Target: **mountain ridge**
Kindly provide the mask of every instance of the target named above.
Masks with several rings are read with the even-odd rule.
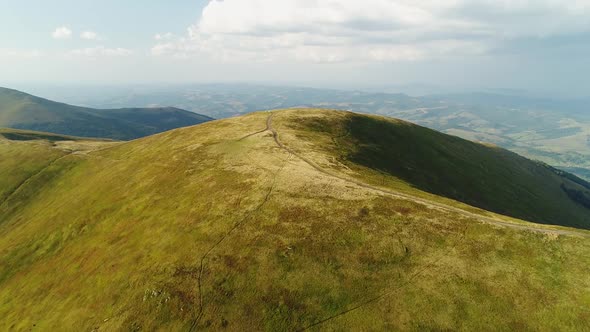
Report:
[[[482,222],[488,223],[504,227],[508,227],[532,231],[544,233],[545,232],[564,235],[570,235],[586,237],[590,237],[590,232],[589,234],[565,230],[550,230],[533,226],[516,224],[504,221],[497,218],[481,216],[463,209],[448,205],[435,203],[426,199],[383,188],[335,173],[330,172],[286,146],[280,141],[279,134],[272,126],[272,119],[273,113],[271,113],[267,120],[267,127],[265,131],[270,131],[277,145],[281,148],[300,159],[318,171],[332,177],[372,190],[399,198],[411,200],[429,206],[443,209],[468,215],[477,219]],[[590,189],[590,184],[574,175],[558,170],[547,165],[542,165],[549,168],[554,172],[559,173],[563,176],[571,176],[575,182],[580,181],[585,188]],[[262,132],[256,132],[253,134],[258,134]]]
[[[173,107],[141,108],[97,109],[75,106],[53,101],[15,90],[0,87],[0,126],[21,129],[48,132],[65,135],[126,140],[137,138],[180,127],[196,124],[212,120],[212,118]]]

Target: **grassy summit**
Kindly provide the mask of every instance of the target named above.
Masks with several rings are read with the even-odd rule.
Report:
[[[583,230],[535,224],[497,215],[433,193],[414,179],[365,158],[391,146],[393,140],[371,140],[369,135],[355,132],[352,121],[385,122],[382,134],[408,124],[343,112],[314,110],[289,110],[259,113],[170,131],[130,142],[96,146],[94,151],[63,150],[43,141],[0,141],[2,156],[16,162],[0,164],[0,175],[13,174],[17,162],[38,155],[24,184],[11,193],[0,206],[0,318],[0,329],[147,330],[159,329],[212,330],[427,330],[453,329],[476,330],[579,330],[588,325],[590,301],[590,233]],[[558,185],[554,197],[569,198]],[[516,178],[498,178],[507,186]],[[408,161],[418,150],[406,150]],[[538,188],[530,188],[528,195],[536,197]],[[529,162],[507,153],[526,166]],[[510,162],[506,166],[518,175]]]
[[[574,176],[541,163],[531,161],[507,150],[471,142],[406,122],[387,118],[350,113],[335,117],[311,117],[299,119],[295,128],[304,132],[301,138],[309,137],[308,141],[321,141],[320,150],[334,157],[340,163],[357,171],[350,176],[369,178],[371,183],[386,183],[394,177],[417,189],[456,200],[487,210],[531,221],[590,229],[590,183]]]
[[[212,120],[208,117],[172,107],[142,108],[130,108],[103,110],[74,106],[56,102],[34,96],[13,89],[0,88],[0,127],[6,127],[42,131],[60,134],[87,137],[96,137],[126,140],[137,138],[180,127],[192,125]]]

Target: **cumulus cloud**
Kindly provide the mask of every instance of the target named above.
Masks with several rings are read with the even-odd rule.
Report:
[[[90,40],[99,40],[103,39],[95,32],[91,31],[84,31],[80,33],[80,37],[81,39]]]
[[[123,48],[107,48],[103,46],[98,46],[96,47],[85,48],[79,49],[75,49],[68,52],[68,55],[73,56],[80,56],[92,58],[105,57],[121,57],[133,55],[133,51]]]
[[[63,26],[56,28],[52,34],[52,37],[55,39],[70,39],[72,35],[72,31],[67,27],[66,26]]]
[[[198,54],[205,54],[222,61],[309,61],[313,62],[374,61],[410,61],[431,58],[484,54],[508,41],[525,38],[544,38],[568,34],[587,33],[590,29],[590,0],[340,0],[212,0],[204,7],[199,21],[190,27],[186,36],[174,36],[170,34],[155,35],[156,44],[152,49],[152,55],[171,55],[179,57],[188,57]]]

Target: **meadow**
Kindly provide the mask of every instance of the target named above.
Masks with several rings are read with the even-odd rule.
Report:
[[[393,153],[400,138],[416,143],[414,150],[401,147],[407,165],[421,166],[423,173],[441,165],[436,163],[426,165],[411,152],[430,142],[428,137],[409,137],[423,132],[404,123],[334,111],[314,110],[273,111],[273,127],[281,143],[320,167],[354,179],[432,201],[436,206],[394,196],[323,173],[277,144],[272,132],[266,129],[269,111],[174,130],[126,143],[103,143],[80,151],[72,144],[67,152],[46,141],[17,141],[1,139],[0,181],[26,184],[13,191],[0,206],[0,320],[1,330],[266,330],[271,331],[316,330],[495,330],[585,330],[590,320],[590,232],[561,226],[540,225],[489,212],[460,200],[454,193],[465,189],[458,184],[455,191],[440,188],[392,168],[391,163],[367,157]],[[517,225],[530,225],[530,230],[483,223],[477,214]],[[378,148],[372,134],[384,130],[386,144]],[[516,215],[521,212],[499,198],[488,204],[505,204],[505,210]],[[12,175],[27,160],[27,165],[14,181]],[[442,203],[470,213],[439,208]],[[440,171],[463,173],[460,167]],[[473,147],[475,154],[489,151]],[[351,150],[351,143],[363,143]]]

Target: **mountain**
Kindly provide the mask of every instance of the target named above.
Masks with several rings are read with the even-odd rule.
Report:
[[[588,228],[587,183],[569,174],[494,147],[462,140],[399,120],[339,111],[297,109],[250,114],[169,131],[129,142],[20,140],[0,139],[0,180],[5,181],[0,207],[0,330],[272,330],[582,330],[587,326],[590,303],[590,232],[579,228]],[[532,220],[555,225],[536,224]]]
[[[323,145],[335,158],[351,169],[368,169],[373,178],[375,183],[386,182],[389,177],[393,176],[420,190],[460,201],[490,211],[532,221],[585,228],[590,228],[590,183],[575,176],[558,170],[539,162],[534,162],[501,148],[471,142],[399,120],[385,120],[384,118],[353,114],[348,114],[345,120],[315,120],[308,124],[308,128],[317,131],[319,135],[333,138],[333,145]],[[575,198],[574,191],[580,193],[580,199]]]
[[[0,127],[7,127],[49,132],[60,134],[88,137],[96,137],[126,140],[137,138],[180,127],[188,126],[212,120],[208,117],[172,107],[107,109],[103,110],[74,106],[55,102],[10,89],[0,88]]]
[[[482,93],[451,93],[416,97],[403,94],[277,86],[263,86],[243,84],[201,84],[195,85],[108,87],[73,87],[57,88],[28,87],[61,100],[98,107],[120,107],[128,105],[171,105],[217,118],[224,118],[264,109],[299,107],[312,107],[331,108],[383,115],[402,119],[470,140],[493,143],[529,158],[541,161],[572,172],[590,181],[590,118],[587,111],[588,99],[560,99],[549,94],[542,98],[529,95],[524,91],[497,89]]]

